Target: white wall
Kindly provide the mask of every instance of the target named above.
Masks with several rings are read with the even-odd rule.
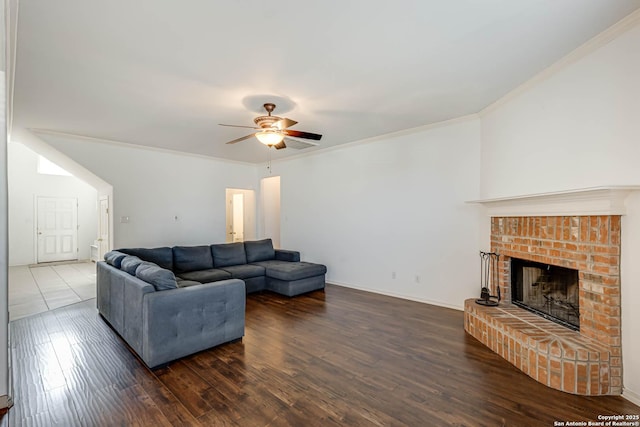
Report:
[[[37,173],[38,155],[22,144],[10,142],[8,146],[9,215],[9,265],[20,265],[36,263],[36,216],[35,201],[37,196],[62,197],[78,198],[78,259],[90,259],[89,247],[97,237],[97,190],[75,177],[69,176],[44,175]]]
[[[637,162],[640,157],[640,85],[637,80],[640,73],[640,27],[636,27],[608,44],[539,84],[500,108],[482,116],[482,196],[486,198],[615,184],[640,183],[640,169]]]
[[[463,202],[477,198],[479,190],[479,121],[474,118],[457,123],[327,151],[315,155],[274,163],[273,174],[281,176],[281,247],[300,251],[304,260],[323,263],[328,266],[328,282],[461,309],[464,300],[479,293],[478,272],[478,229],[476,208]]]
[[[226,237],[226,217],[225,198],[226,188],[257,189],[257,171],[254,165],[227,162],[164,151],[146,149],[128,145],[49,135],[42,137],[51,145],[113,186],[114,247],[145,247],[207,244],[224,242]],[[121,217],[129,217],[129,222],[123,223]]]
[[[281,180],[279,176],[271,176],[261,179],[261,194],[260,201],[261,211],[260,234],[261,238],[271,238],[275,248],[281,248]]]
[[[607,44],[534,86],[516,98],[482,115],[482,154],[481,195],[486,198],[536,193],[606,185],[640,185],[640,79],[640,27],[636,26]],[[623,357],[625,395],[640,402],[640,328],[640,268],[637,261],[640,257],[640,196],[635,195],[627,200],[628,214],[623,220],[622,257],[621,261]]]

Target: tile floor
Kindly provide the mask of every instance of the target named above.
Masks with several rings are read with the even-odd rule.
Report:
[[[9,281],[8,285],[9,315],[10,320],[14,320],[96,297],[96,264],[91,262],[36,266],[17,266],[9,267]]]

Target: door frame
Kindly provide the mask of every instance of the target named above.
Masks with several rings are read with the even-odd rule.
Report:
[[[229,201],[233,199],[233,194],[243,194],[244,202],[243,201],[244,209],[244,236],[243,240],[254,240],[256,237],[257,228],[256,227],[256,216],[257,212],[256,207],[256,191],[251,189],[231,188],[226,188],[225,193],[225,236],[224,238],[225,242],[233,242],[233,238],[230,239],[230,215],[232,215],[232,209],[229,205]]]
[[[111,197],[107,194],[98,194],[98,224],[97,228],[98,234],[96,237],[97,249],[97,259],[100,260],[102,259],[105,253],[111,250],[111,246],[112,238],[111,234],[112,226],[112,216]],[[103,245],[101,241],[102,237],[100,233],[102,221],[101,214],[102,216],[101,204],[104,199],[107,203],[107,219],[106,224],[107,228],[106,239],[107,239],[105,252],[103,253],[102,249]]]

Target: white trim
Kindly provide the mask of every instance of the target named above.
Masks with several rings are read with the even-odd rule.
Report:
[[[575,215],[626,215],[625,201],[630,192],[640,190],[640,186],[605,186],[554,192],[490,199],[484,199],[465,202],[486,206],[488,215],[492,217],[519,216],[552,216]]]
[[[101,143],[117,146],[130,148],[171,154],[189,157],[193,157],[215,161],[245,165],[250,166],[254,166],[260,162],[256,163],[233,160],[189,152],[180,151],[176,150],[137,144],[113,140],[90,136],[54,131],[55,130],[32,128],[26,129],[37,135],[41,134],[76,139]]]
[[[5,43],[7,51],[5,53],[5,61],[7,72],[9,73],[7,93],[9,99],[6,100],[7,110],[8,115],[6,124],[7,140],[10,140],[13,127],[13,107],[14,99],[15,77],[17,52],[18,32],[19,10],[19,1],[14,1],[15,9],[15,32],[11,34],[11,2],[8,0],[5,4],[5,20],[6,32],[8,36],[8,43]]]
[[[404,136],[439,128],[477,119],[479,119],[478,115],[474,113],[468,115],[428,124],[375,136],[350,142],[330,146],[316,149],[285,157],[278,159],[273,159],[270,163],[275,164],[313,155],[324,154],[333,151],[350,148],[356,146]],[[265,163],[261,161],[259,164]]]
[[[635,404],[639,406],[640,406],[640,394],[637,393],[628,389],[623,389],[622,397]]]
[[[534,76],[491,104],[480,110],[477,114],[481,117],[499,108],[543,81],[558,73],[563,69],[575,63],[613,40],[625,32],[633,28],[640,23],[640,8],[625,17],[618,22],[592,38],[550,66]]]
[[[376,290],[368,288],[363,287],[356,285],[344,283],[339,282],[328,279],[327,284],[364,291],[376,294],[412,301],[456,310],[459,311],[464,311],[464,305],[454,305],[444,302],[426,299],[418,298],[411,296],[384,291]]]

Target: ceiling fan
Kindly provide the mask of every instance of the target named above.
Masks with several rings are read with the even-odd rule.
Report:
[[[233,144],[250,138],[254,136],[262,143],[270,147],[273,147],[279,150],[287,147],[300,149],[319,145],[316,142],[285,139],[285,137],[291,137],[307,139],[316,141],[321,139],[322,135],[313,133],[287,129],[297,123],[296,121],[286,118],[270,115],[277,106],[272,103],[265,103],[263,106],[269,115],[265,116],[259,116],[254,119],[255,126],[232,125],[226,124],[218,124],[224,126],[257,129],[260,131],[232,140],[225,144]]]

